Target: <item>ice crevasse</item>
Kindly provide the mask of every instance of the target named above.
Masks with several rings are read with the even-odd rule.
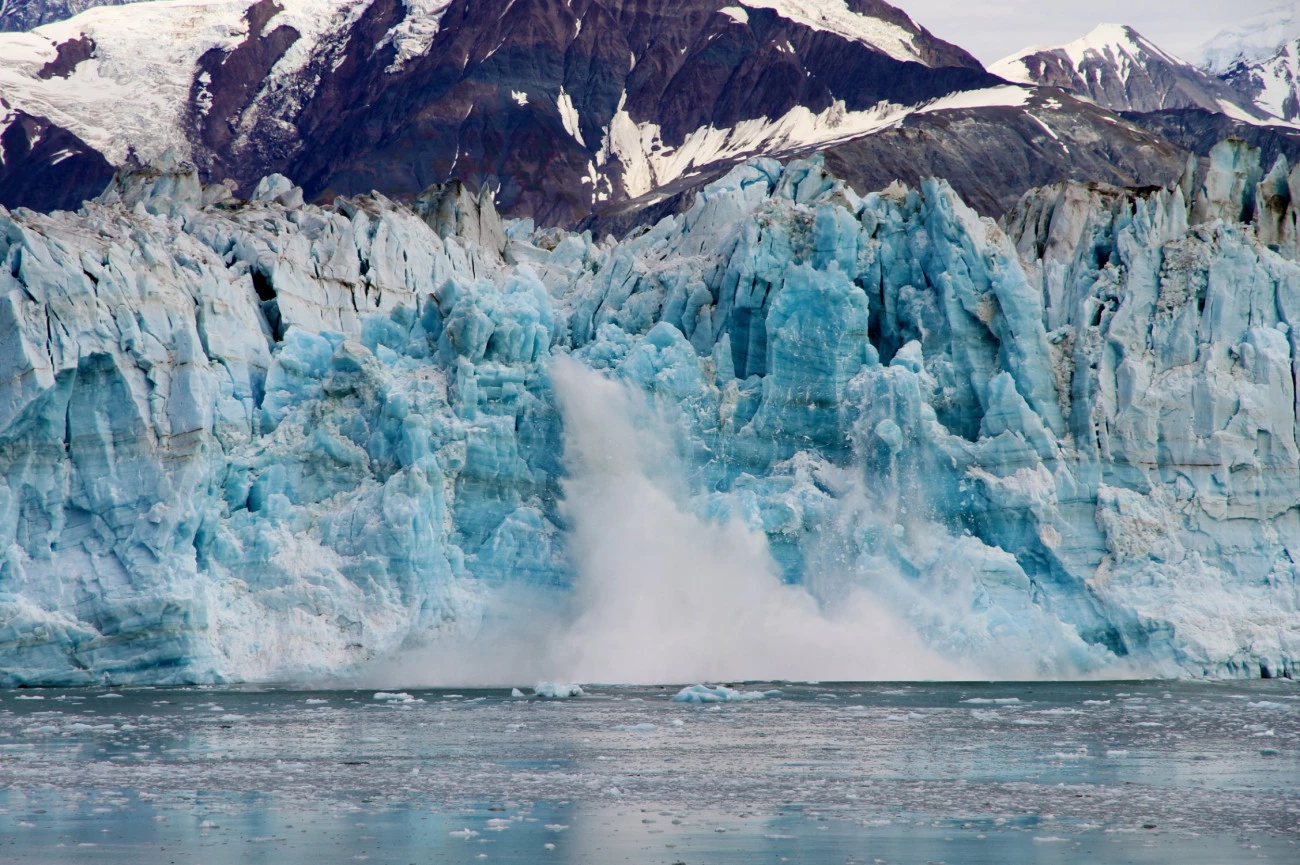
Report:
[[[1300,278],[1286,166],[1264,175],[1243,145],[1223,145],[1201,184],[1141,193],[1072,184],[1032,191],[1000,225],[976,216],[943,181],[858,196],[816,161],[751,161],[701,191],[689,211],[618,241],[498,220],[489,200],[453,183],[431,190],[409,207],[374,195],[309,206],[289,180],[272,175],[244,202],[172,159],[120,174],[106,193],[76,214],[0,213],[0,684],[272,681],[335,673],[482,623],[497,598],[523,592],[564,593],[573,582],[563,509],[564,427],[549,373],[561,355],[639,391],[670,425],[691,509],[707,521],[738,521],[763,534],[783,577],[833,606],[846,585],[867,586],[936,651],[960,657],[1019,657],[1026,675],[1088,675],[1126,664],[1141,675],[1290,676],[1300,667],[1300,405],[1297,401]]]

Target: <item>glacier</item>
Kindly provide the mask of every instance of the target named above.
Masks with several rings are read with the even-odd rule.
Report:
[[[780,580],[832,611],[865,589],[930,651],[992,676],[1292,676],[1300,666],[1300,350],[1299,169],[1262,170],[1258,152],[1228,141],[1175,189],[1129,190],[1072,183],[1031,191],[1000,224],[977,216],[941,179],[862,196],[828,173],[819,159],[747,162],[702,190],[689,210],[616,240],[498,219],[491,197],[451,182],[402,205],[376,193],[313,206],[286,177],[268,176],[246,202],[169,153],[145,168],[122,170],[104,195],[76,213],[0,212],[0,685],[288,681],[333,675],[528,613],[529,598],[560,605],[576,584],[565,413],[553,373],[568,363],[636,394],[664,427],[682,508],[703,526],[731,527],[760,544]]]

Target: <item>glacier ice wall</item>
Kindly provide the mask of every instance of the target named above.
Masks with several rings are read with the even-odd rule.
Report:
[[[1138,193],[1069,184],[1030,193],[1002,227],[974,215],[942,181],[860,197],[812,161],[747,163],[704,190],[689,211],[619,242],[498,221],[489,199],[452,184],[403,207],[376,195],[312,207],[284,177],[268,177],[246,203],[171,160],[119,176],[103,197],[76,214],[0,213],[0,683],[268,681],[338,673],[505,617],[502,598],[563,597],[575,580],[563,497],[564,427],[549,373],[561,355],[641,392],[672,430],[665,443],[681,466],[682,502],[701,520],[759,531],[784,581],[803,586],[827,609],[866,588],[940,654],[979,662],[992,675],[1292,675],[1300,663],[1300,404],[1297,398],[1300,267],[1287,258],[1286,166],[1265,177],[1237,152],[1219,152],[1202,187]]]

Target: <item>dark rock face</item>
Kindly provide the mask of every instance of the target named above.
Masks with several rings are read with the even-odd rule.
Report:
[[[214,107],[199,119],[195,142],[212,155],[199,161],[216,177],[224,173],[246,187],[270,169],[292,176],[315,198],[380,189],[389,194],[414,194],[432,183],[458,178],[476,188],[497,179],[500,183],[499,203],[506,212],[566,224],[584,217],[599,198],[624,198],[628,189],[617,169],[592,182],[608,130],[621,106],[633,122],[657,125],[662,146],[675,148],[700,127],[725,128],[747,120],[779,118],[800,104],[816,114],[841,101],[848,111],[868,109],[883,101],[909,105],[950,93],[999,83],[968,54],[916,27],[905,14],[876,0],[854,0],[857,10],[891,21],[911,33],[921,62],[903,62],[870,45],[783,19],[769,9],[747,9],[747,23],[719,11],[728,0],[455,0],[442,17],[440,30],[426,53],[403,64],[383,38],[408,12],[398,0],[375,0],[348,32],[337,35],[342,57],[315,64],[300,77],[313,83],[301,105],[283,105],[293,117],[274,111],[275,96],[269,98],[240,150],[230,142],[231,115],[246,111],[261,68],[287,47],[288,34],[262,34],[250,26],[249,41],[229,55],[205,57]],[[292,120],[301,143],[267,150],[286,120]],[[224,112],[217,112],[218,70],[234,66]],[[573,123],[566,129],[563,113],[571,105]]]
[[[1125,113],[1125,118],[1177,146],[1203,157],[1218,143],[1230,137],[1237,138],[1261,151],[1261,164],[1266,171],[1282,155],[1293,165],[1300,161],[1300,130],[1283,126],[1264,126],[1239,122],[1224,115],[1201,110],[1172,110],[1147,113]]]
[[[1178,182],[1187,166],[1188,150],[1135,123],[1116,123],[1114,114],[1060,92],[1042,91],[1025,108],[995,107],[960,109],[912,115],[897,127],[822,149],[828,170],[864,194],[899,181],[915,188],[926,178],[946,178],[963,199],[984,216],[998,217],[1012,210],[1027,189],[1070,180],[1104,183],[1123,188],[1170,186]],[[638,227],[690,208],[696,191],[732,167],[726,164],[645,197],[604,207],[582,224],[598,235],[622,236]],[[1044,128],[1042,117],[1050,120],[1051,133]]]
[[[52,124],[48,120],[21,112],[8,112],[0,101],[0,117],[6,117],[0,125],[0,203],[12,208],[21,206],[43,211],[60,209],[75,210],[85,200],[102,193],[114,174],[114,168],[98,153],[69,131]]]
[[[774,120],[800,105],[817,114],[839,103],[852,112],[881,103],[913,104],[955,91],[998,84],[969,53],[938,39],[880,0],[853,0],[857,12],[878,17],[909,33],[917,61],[902,61],[871,45],[784,19],[769,9],[747,9],[743,21],[720,11],[729,0],[453,0],[431,45],[418,57],[402,57],[386,35],[412,13],[400,0],[373,0],[352,24],[330,35],[305,69],[280,88],[265,87],[266,75],[300,35],[286,25],[264,33],[278,5],[261,0],[247,10],[248,37],[231,52],[214,49],[202,58],[190,93],[195,160],[210,178],[234,180],[245,191],[272,169],[296,179],[313,199],[377,189],[391,195],[414,195],[432,183],[458,179],[474,187],[500,185],[498,202],[505,212],[549,222],[572,222],[584,217],[598,200],[626,198],[629,188],[605,142],[621,108],[633,124],[654,124],[660,147],[677,147],[700,127],[730,127],[748,120]]]
[[[1033,113],[1011,108],[964,109],[909,117],[900,127],[827,149],[827,168],[862,191],[882,188],[896,179],[913,186],[930,177],[946,178],[972,208],[987,216],[998,217],[1012,209],[1027,189],[1068,180],[1106,183],[1123,187],[1169,186],[1177,182],[1187,166],[1187,151],[1136,125],[1110,122],[1110,113],[1061,93],[1043,92],[1028,106]],[[1046,111],[1042,106],[1051,100],[1062,107]],[[1043,118],[1050,122],[1050,134],[1039,121]]]
[[[8,0],[4,3],[0,3],[0,32],[19,32],[29,30],[39,26],[70,18],[90,8],[99,6],[118,5],[135,2],[140,0]]]
[[[190,109],[194,125],[192,131],[201,165],[209,175],[222,177],[239,175],[239,166],[230,163],[240,118],[249,109],[274,65],[302,35],[293,27],[282,25],[264,34],[267,23],[284,8],[273,0],[259,0],[246,10],[244,18],[248,31],[244,41],[229,53],[212,48],[199,59],[198,72],[191,86]]]
[[[81,62],[90,59],[94,56],[95,44],[93,40],[83,36],[68,40],[58,45],[56,58],[43,66],[37,73],[38,77],[47,80],[54,77],[68,78]]]

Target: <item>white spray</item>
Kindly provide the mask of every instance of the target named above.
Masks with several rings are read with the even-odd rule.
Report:
[[[640,393],[564,357],[552,364],[552,381],[563,418],[566,467],[562,511],[570,526],[569,551],[577,576],[569,603],[521,614],[517,612],[482,630],[469,642],[442,641],[379,672],[380,681],[408,684],[483,685],[528,683],[539,679],[637,684],[756,680],[894,680],[962,677],[973,673],[938,657],[866,592],[858,589],[836,602],[833,613],[823,612],[805,588],[782,583],[763,534],[734,521],[719,525],[689,512],[682,468],[672,448],[671,425],[660,421]]]

